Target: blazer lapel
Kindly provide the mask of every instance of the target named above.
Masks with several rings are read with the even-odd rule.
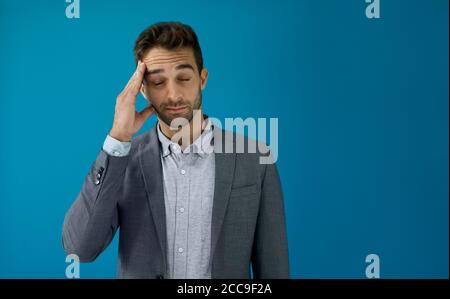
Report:
[[[225,140],[230,143],[230,135],[220,128],[214,129],[214,139],[215,151],[220,148],[219,152],[215,152],[215,180],[213,206],[211,228],[211,242],[210,261],[209,265],[211,266],[215,251],[222,227],[225,214],[228,204],[232,183],[234,176],[236,153],[225,153],[223,141]],[[217,143],[218,137],[223,142]]]
[[[163,183],[162,179],[163,175],[160,154],[160,146],[157,134],[156,124],[150,131],[148,135],[145,138],[144,142],[140,143],[138,156],[146,190],[148,199],[152,214],[156,227],[156,229],[164,259],[165,268],[167,264],[166,249],[166,226],[165,203],[164,198]]]

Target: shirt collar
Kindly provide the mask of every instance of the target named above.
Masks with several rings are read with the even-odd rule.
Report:
[[[182,151],[180,146],[176,143],[172,141],[163,134],[160,128],[159,123],[157,123],[157,130],[158,138],[162,146],[162,156],[165,157],[173,153],[193,153],[203,157],[208,154],[213,152],[214,147],[213,144],[213,133],[214,125],[210,119],[206,118],[204,121],[205,127],[202,133],[195,141]]]

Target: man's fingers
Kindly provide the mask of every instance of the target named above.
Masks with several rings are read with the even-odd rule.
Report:
[[[133,76],[134,77],[133,80],[132,84],[130,86],[130,91],[134,97],[135,96],[138,94],[138,93],[142,84],[146,67],[145,63],[139,63],[135,73]]]
[[[137,71],[141,63],[142,62],[138,61],[138,65],[136,67],[135,71],[130,78],[123,90],[124,92],[129,90],[130,85],[134,82],[134,79]]]
[[[140,88],[141,87],[145,72],[146,67],[145,63],[143,63],[139,61],[135,71],[124,89],[124,90],[127,94],[128,92],[132,94],[133,96],[137,96],[138,93]]]

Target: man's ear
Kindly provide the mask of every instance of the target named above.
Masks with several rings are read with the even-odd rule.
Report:
[[[203,68],[200,74],[201,84],[201,89],[202,91],[205,87],[207,82],[208,76],[208,70],[205,68]]]

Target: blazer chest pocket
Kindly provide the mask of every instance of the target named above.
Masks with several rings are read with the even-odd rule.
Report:
[[[235,197],[251,195],[256,194],[258,190],[257,189],[257,185],[255,182],[255,184],[239,187],[232,188],[231,190],[230,197]]]

